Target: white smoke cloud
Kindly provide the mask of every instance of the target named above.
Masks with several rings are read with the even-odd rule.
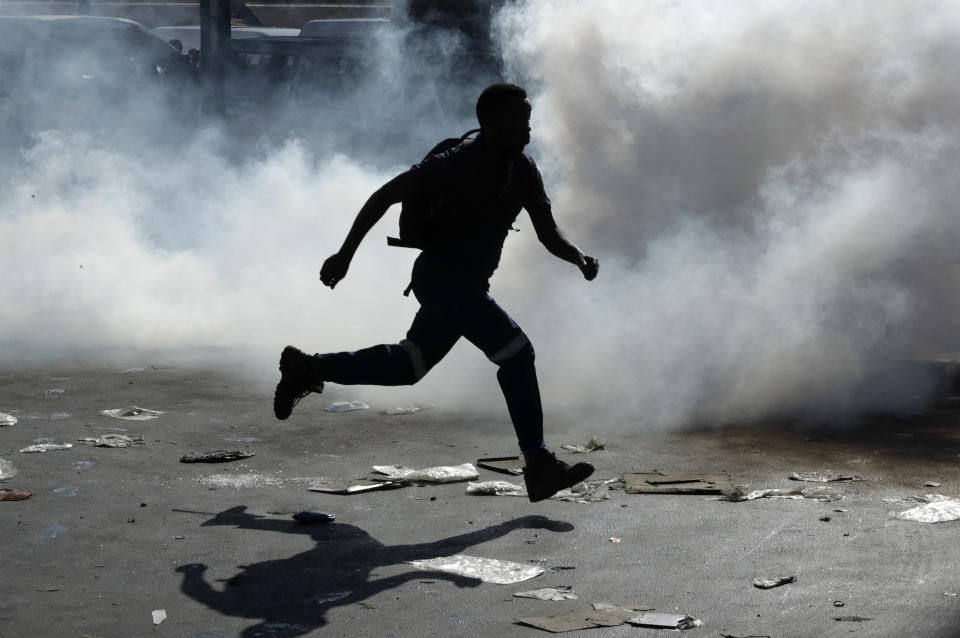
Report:
[[[929,2],[915,9],[898,2],[662,2],[543,0],[522,3],[500,15],[500,41],[513,78],[527,85],[534,101],[532,154],[538,159],[561,226],[585,251],[601,258],[601,276],[593,283],[540,248],[525,217],[510,239],[492,290],[535,343],[545,402],[591,408],[594,423],[646,428],[763,417],[797,411],[836,412],[880,405],[862,386],[871,373],[912,357],[948,354],[955,340],[956,284],[949,268],[958,262],[960,118],[960,13],[956,2]],[[209,130],[157,148],[65,130],[48,130],[16,153],[4,151],[0,194],[0,296],[8,308],[0,333],[5,348],[38,357],[60,355],[66,348],[137,347],[157,351],[213,345],[250,359],[250,370],[266,385],[275,381],[275,357],[286,342],[314,352],[352,349],[402,338],[418,305],[402,296],[414,254],[384,247],[383,236],[396,230],[395,210],[367,237],[347,278],[332,292],[318,284],[317,269],[342,240],[365,197],[405,166],[385,166],[343,144],[312,143],[325,124],[317,120],[307,133],[279,146],[239,147],[223,132]],[[465,343],[416,388],[391,390],[389,396],[503,410],[491,363]],[[435,142],[470,123],[433,122],[389,152],[415,161]]]

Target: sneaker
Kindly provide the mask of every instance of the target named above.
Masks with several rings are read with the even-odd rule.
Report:
[[[528,461],[523,474],[530,502],[536,502],[549,498],[561,490],[569,488],[586,479],[594,472],[594,467],[590,464],[583,461],[572,466],[556,458],[554,454],[543,449]]]
[[[274,411],[277,419],[284,420],[288,418],[292,412],[293,407],[306,396],[312,392],[321,393],[323,389],[323,382],[316,380],[314,371],[315,359],[292,346],[286,346],[282,352],[279,365],[281,379],[276,388],[274,400]]]

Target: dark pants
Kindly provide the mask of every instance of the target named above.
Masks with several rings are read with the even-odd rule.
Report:
[[[346,385],[358,384],[394,386],[414,384],[444,357],[462,336],[471,342],[499,367],[497,375],[522,452],[530,452],[543,448],[543,414],[534,361],[534,349],[524,332],[487,293],[485,282],[476,282],[453,271],[427,266],[421,257],[415,266],[412,288],[421,306],[404,340],[394,345],[383,344],[352,352],[318,354],[318,371],[323,380]]]

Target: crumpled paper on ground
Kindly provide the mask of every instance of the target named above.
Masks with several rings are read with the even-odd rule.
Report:
[[[960,499],[951,498],[940,494],[926,494],[920,497],[913,497],[911,499],[924,504],[895,514],[896,518],[903,520],[930,523],[948,522],[960,519]]]
[[[791,575],[786,577],[780,577],[768,578],[762,577],[754,578],[752,582],[754,587],[760,589],[769,589],[796,582],[796,576]]]
[[[791,474],[789,478],[796,481],[822,483],[852,481],[865,481],[863,476],[852,474],[839,474],[828,470],[824,472],[795,472]]]
[[[65,443],[61,444],[53,443],[39,443],[27,447],[20,450],[21,453],[44,453],[42,452],[70,449],[74,446],[70,443]]]
[[[6,480],[16,475],[18,471],[11,462],[4,459],[0,459],[0,480]]]
[[[442,466],[420,469],[408,468],[400,465],[372,466],[375,472],[386,475],[388,479],[415,482],[433,482],[442,483],[473,480],[480,477],[476,468],[471,462],[456,466]]]
[[[17,424],[17,418],[9,414],[5,413],[0,413],[0,427],[7,426],[11,426]]]
[[[765,498],[773,498],[795,500],[807,499],[823,502],[830,502],[842,499],[843,495],[841,491],[828,487],[806,487],[765,489],[749,491],[746,486],[737,486],[722,496],[722,500],[737,502]]]
[[[137,445],[144,445],[144,436],[142,435],[105,434],[98,437],[84,437],[77,440],[80,442],[100,447],[117,448],[125,448]]]
[[[605,442],[593,435],[584,445],[574,445],[566,444],[559,446],[570,453],[586,453],[605,448]]]
[[[335,402],[324,408],[325,411],[330,412],[340,412],[358,410],[364,410],[369,409],[368,405],[360,401],[341,401],[339,402]]]
[[[138,421],[149,420],[157,418],[165,412],[142,408],[135,406],[129,406],[131,407],[103,410],[101,413],[107,416],[124,420],[131,420]]]
[[[0,501],[18,501],[28,499],[35,493],[31,491],[5,488],[0,490]]]
[[[652,612],[644,612],[626,622],[634,626],[684,630],[701,626],[703,621],[687,615],[682,615]]]
[[[582,482],[568,489],[562,490],[553,495],[550,499],[568,502],[585,503],[597,502],[610,498],[606,485],[615,482],[619,479],[602,479]],[[469,495],[492,496],[527,496],[527,491],[523,486],[500,480],[473,482],[468,483],[465,493]]]
[[[513,597],[530,598],[546,601],[574,600],[578,598],[572,591],[572,586],[557,586],[555,587],[543,588],[527,591],[514,593]]]
[[[411,565],[423,570],[438,571],[460,575],[495,584],[512,584],[530,579],[542,574],[545,570],[541,567],[494,559],[489,559],[461,554],[457,554],[452,556],[421,560],[409,561]]]

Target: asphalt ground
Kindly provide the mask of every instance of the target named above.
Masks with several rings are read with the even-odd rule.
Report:
[[[960,574],[957,563],[960,522],[929,524],[897,520],[891,513],[907,508],[883,501],[930,492],[960,494],[960,414],[945,409],[898,419],[880,417],[841,424],[764,423],[653,434],[613,435],[592,429],[589,416],[548,408],[548,441],[581,444],[593,434],[605,439],[607,448],[587,455],[600,479],[649,470],[728,471],[734,483],[758,488],[794,486],[790,472],[830,470],[861,474],[866,481],[833,485],[845,493],[841,501],[761,500],[733,503],[707,495],[633,495],[611,490],[609,500],[587,504],[552,501],[530,504],[525,498],[465,495],[465,484],[424,485],[346,496],[308,492],[314,482],[369,476],[371,465],[452,465],[516,453],[512,431],[500,405],[488,415],[446,408],[393,416],[380,413],[387,405],[371,403],[370,410],[330,414],[321,408],[335,400],[364,399],[363,388],[334,388],[305,400],[286,423],[272,418],[272,389],[220,371],[133,359],[104,363],[5,365],[0,371],[0,410],[18,417],[18,424],[0,429],[0,456],[19,472],[0,486],[34,491],[30,500],[0,502],[0,637],[190,637],[194,638],[329,636],[539,636],[547,633],[514,623],[517,617],[587,612],[595,602],[642,605],[697,617],[704,625],[684,632],[692,636],[960,636]],[[548,567],[544,575],[512,586],[412,568],[406,561],[461,553]],[[242,449],[256,454],[245,460],[213,465],[179,463],[184,454],[211,449]],[[145,445],[122,449],[97,448],[78,443],[77,438],[120,432],[144,435]],[[571,585],[579,599],[554,601],[514,598],[513,592],[557,585]],[[664,631],[623,625],[573,632],[582,638],[665,635]],[[101,410],[131,405],[166,412],[154,421],[123,421],[102,415]],[[71,449],[29,455],[18,451],[42,437],[75,444]],[[301,525],[290,518],[302,509],[334,513],[334,523]],[[796,582],[769,590],[753,588],[753,577],[796,576]],[[153,625],[152,611],[165,610],[166,620]],[[511,478],[480,469],[483,480]]]

